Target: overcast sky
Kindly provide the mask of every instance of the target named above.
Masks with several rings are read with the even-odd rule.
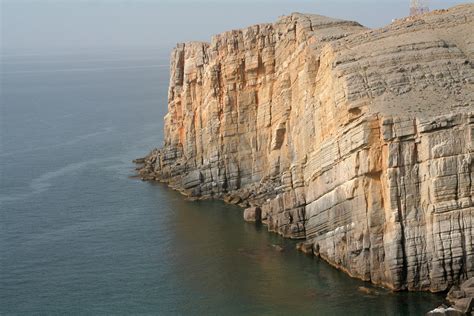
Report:
[[[179,42],[193,40],[208,41],[211,35],[227,30],[264,22],[272,22],[280,16],[294,12],[314,13],[346,19],[355,20],[369,27],[378,27],[390,23],[392,19],[407,15],[410,0],[239,0],[60,0],[1,0],[1,55],[16,54],[66,53],[87,50],[169,49]],[[430,0],[430,8],[447,8],[454,5],[471,1],[443,0]]]

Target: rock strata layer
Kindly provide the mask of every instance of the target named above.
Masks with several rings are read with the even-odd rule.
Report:
[[[462,5],[451,9],[399,20],[382,29],[370,30],[357,23],[313,15],[296,13],[282,18],[273,24],[263,24],[214,36],[210,43],[195,42],[178,45],[172,54],[168,106],[168,113],[165,117],[165,143],[146,157],[139,172],[143,179],[162,181],[189,196],[201,198],[215,197],[250,209],[245,212],[247,220],[261,220],[271,230],[289,238],[302,239],[301,249],[316,255],[352,276],[394,289],[443,291],[474,275],[473,225],[474,167],[474,76],[473,67],[474,45],[474,5]]]

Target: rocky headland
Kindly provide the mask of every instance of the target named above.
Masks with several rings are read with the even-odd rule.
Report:
[[[163,181],[191,198],[218,198],[244,207],[245,220],[260,221],[267,225],[269,230],[290,238],[301,239],[300,250],[317,256],[354,277],[396,290],[445,291],[474,275],[474,70],[474,4],[468,4],[419,16],[402,19],[380,29],[367,29],[358,23],[309,14],[296,13],[281,18],[273,24],[262,24],[213,36],[211,43],[195,42],[178,45],[172,53],[168,105],[168,113],[165,117],[165,141],[163,147],[136,161],[140,163],[139,174],[145,180]]]

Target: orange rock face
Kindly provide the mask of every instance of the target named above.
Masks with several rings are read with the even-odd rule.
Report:
[[[441,291],[474,275],[473,223],[474,169],[474,75],[472,63],[474,52],[474,5],[463,5],[444,11],[399,20],[381,29],[369,30],[355,22],[338,20],[316,15],[296,14],[282,18],[273,24],[263,24],[214,36],[211,43],[182,43],[172,52],[168,107],[165,119],[165,143],[162,149],[152,151],[140,172],[144,179],[164,181],[188,195],[201,198],[216,197],[246,207],[259,207],[262,219],[269,229],[287,237],[303,239],[304,248],[353,276],[394,289]]]

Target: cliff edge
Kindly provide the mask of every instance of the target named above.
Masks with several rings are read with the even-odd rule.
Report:
[[[443,291],[455,284],[474,276],[474,167],[474,65],[474,3],[399,20],[381,29],[370,30],[357,23],[315,15],[295,13],[281,18],[274,24],[263,24],[214,36],[210,43],[195,42],[178,45],[172,54],[168,104],[168,113],[165,117],[165,144],[138,162],[144,163],[139,171],[143,179],[162,181],[189,196],[200,198],[214,197],[246,207],[246,219],[261,220],[270,230],[287,237],[302,239],[301,248],[355,277],[396,290],[416,290]]]

